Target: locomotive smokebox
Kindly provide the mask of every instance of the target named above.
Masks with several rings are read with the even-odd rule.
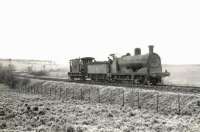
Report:
[[[149,54],[153,54],[154,50],[153,52],[154,46],[153,45],[149,45]]]
[[[135,48],[135,56],[140,55],[141,55],[141,49],[139,48]]]

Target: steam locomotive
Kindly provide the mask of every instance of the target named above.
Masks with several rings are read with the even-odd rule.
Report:
[[[151,45],[149,47],[149,53],[142,55],[141,54],[141,49],[139,48],[135,48],[135,52],[133,56],[129,53],[120,57],[116,57],[115,54],[111,54],[109,58],[108,56],[108,61],[96,61],[95,58],[91,57],[86,57],[74,59],[70,60],[70,72],[68,72],[68,75],[71,80],[77,79],[80,80],[84,80],[89,79],[95,81],[99,81],[120,82],[130,82],[138,84],[150,84],[155,85],[161,83],[162,83],[162,78],[170,75],[170,73],[165,70],[165,72],[162,72],[162,69],[161,60],[160,56],[153,51],[154,47],[155,46]]]

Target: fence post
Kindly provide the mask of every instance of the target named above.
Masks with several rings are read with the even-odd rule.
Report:
[[[178,114],[182,113],[181,112],[180,107],[180,95],[178,93]]]
[[[32,94],[32,86],[29,86],[29,93]]]
[[[91,99],[91,89],[89,87],[89,103]]]
[[[41,94],[41,86],[39,86],[38,89],[38,93]]]
[[[98,103],[102,102],[99,100],[101,99],[100,96],[100,92],[99,88],[97,89],[98,93]]]
[[[38,86],[38,94],[40,94],[40,86]]]
[[[62,95],[62,88],[60,86],[59,92],[60,90],[59,99],[61,99]]]
[[[31,86],[30,89],[30,93],[33,94],[33,86]]]
[[[26,94],[29,94],[29,86],[28,84],[26,88],[27,90]]]
[[[37,89],[37,93],[40,94],[40,85],[38,85]]]
[[[55,97],[56,99],[57,88],[56,86],[55,89]]]
[[[50,98],[51,96],[51,86],[49,90]]]
[[[159,92],[156,96],[156,109],[158,113],[159,107]]]
[[[110,96],[110,104],[112,104],[112,91],[111,89]]]
[[[34,86],[32,86],[31,89],[31,93],[34,94],[34,90],[33,92],[34,89]]]
[[[45,95],[45,91],[46,87],[44,86],[42,86],[42,95],[46,96]]]
[[[20,85],[18,83],[18,93],[20,93]]]
[[[35,94],[35,86],[34,84],[33,90],[33,94]]]
[[[134,106],[134,97],[133,90],[133,86],[131,90],[131,96],[132,94],[131,99],[132,102],[131,103],[132,109]],[[132,83],[132,85],[133,85],[133,84]]]
[[[44,86],[41,85],[41,95],[43,95],[44,90]]]
[[[124,92],[124,88],[122,92],[123,96],[122,102],[123,100],[122,105],[123,107],[125,104],[125,99]]]
[[[81,100],[83,100],[83,93],[82,88],[80,89],[81,95]]]
[[[72,99],[74,99],[75,98],[74,93],[74,87],[73,90],[73,94],[72,92],[73,96]]]
[[[30,93],[29,92],[29,85],[27,83],[26,90],[26,94]]]
[[[23,92],[24,91],[23,93],[26,93],[26,85],[24,85],[23,90],[24,88]]]
[[[65,90],[65,97],[67,101],[67,93],[68,95],[67,91],[67,87]]]
[[[29,94],[31,94],[31,84],[29,87]]]
[[[25,85],[23,85],[23,93],[25,93]]]
[[[35,85],[34,88],[34,94],[36,94],[36,89],[37,85]]]
[[[141,108],[140,103],[140,92],[138,90],[137,94],[138,100],[138,109],[140,109]]]
[[[22,92],[23,91],[22,93],[25,93],[25,85],[23,85],[22,90],[23,88]]]

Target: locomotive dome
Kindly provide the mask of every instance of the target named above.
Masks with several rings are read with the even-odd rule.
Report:
[[[159,55],[153,52],[153,47],[151,44],[149,47],[149,53],[142,55],[141,54],[141,50],[138,48],[135,49],[135,55],[133,56],[124,56],[120,58],[119,57],[118,63],[119,65],[123,66],[127,66],[138,65],[136,64],[140,65],[145,66],[149,64],[154,65],[156,65],[160,66],[161,64],[161,60]]]

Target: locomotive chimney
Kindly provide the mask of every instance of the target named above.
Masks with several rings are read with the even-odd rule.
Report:
[[[153,47],[153,45],[149,45],[149,54],[153,54],[154,45]]]
[[[135,48],[135,56],[140,55],[141,55],[141,49],[139,48]]]

